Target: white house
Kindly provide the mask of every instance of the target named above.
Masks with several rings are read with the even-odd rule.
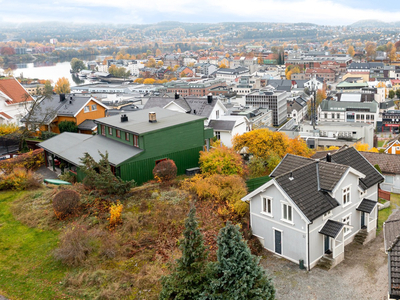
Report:
[[[251,127],[250,122],[245,116],[221,116],[220,118],[215,120],[211,119],[207,127],[212,127],[214,131],[214,136],[223,143],[226,147],[233,147],[232,140],[235,135],[241,135],[244,133],[249,131]]]
[[[378,190],[378,184],[383,181],[383,176],[354,148],[343,147],[332,155],[327,156],[326,161],[322,161],[291,155],[287,155],[271,174],[272,179],[246,196],[241,200],[250,202],[250,222],[253,234],[257,237],[266,249],[289,260],[304,266],[309,270],[319,263],[328,263],[328,267],[333,267],[344,259],[344,246],[353,241],[355,237],[365,243],[373,239],[376,234]]]
[[[20,121],[30,108],[30,103],[33,102],[33,98],[29,94],[25,88],[14,78],[5,78],[0,80],[0,124],[9,123],[14,123],[18,125],[21,125]]]

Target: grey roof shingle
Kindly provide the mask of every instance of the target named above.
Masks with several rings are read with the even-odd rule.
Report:
[[[236,123],[236,121],[220,120],[211,120],[208,125],[208,127],[210,127],[217,131],[232,131]]]
[[[300,166],[303,165],[310,163],[315,160],[312,159],[294,155],[290,154],[287,154],[273,171],[269,176],[272,177],[276,177],[280,175],[288,172],[295,169]]]
[[[97,124],[93,121],[95,120],[86,119],[88,120],[83,121],[82,123],[78,125],[78,130],[94,130],[97,126]]]
[[[323,163],[312,161],[311,162],[281,175],[275,178],[277,182],[286,193],[310,221],[314,220],[325,213],[339,205],[339,203],[326,192],[320,189],[319,183],[322,181],[318,180],[317,168]],[[329,162],[324,164],[330,164]]]
[[[392,299],[396,297],[393,296],[397,296],[396,298],[400,298],[400,241],[400,210],[390,216],[388,221],[384,222],[384,236],[385,250],[388,251],[389,279],[389,293]]]
[[[333,238],[336,238],[344,226],[346,224],[332,220],[328,220],[323,227],[323,228],[318,232],[324,235],[326,235]]]
[[[373,209],[374,209],[377,204],[377,202],[373,200],[371,200],[364,198],[356,209],[356,210],[361,211],[367,213],[371,213]]]
[[[336,152],[332,154],[332,162],[340,164],[347,165],[362,173],[367,177],[363,178],[360,178],[360,183],[364,189],[369,188],[378,183],[383,182],[384,178],[364,157],[364,156],[357,151],[354,147],[343,147]]]

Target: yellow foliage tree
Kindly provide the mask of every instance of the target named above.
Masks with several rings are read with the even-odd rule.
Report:
[[[153,69],[156,65],[156,62],[154,58],[150,58],[147,63],[146,66],[149,67],[153,67]]]
[[[369,145],[366,143],[356,142],[358,143],[353,144],[353,146],[356,150],[360,151],[369,152],[379,153],[379,152],[377,148],[373,147],[370,149],[369,150]]]
[[[162,55],[162,53],[160,49],[156,49],[155,55],[158,57]]]
[[[8,124],[0,124],[0,136],[1,136],[13,133],[19,130],[19,128],[15,123],[12,123]]]
[[[174,73],[180,66],[179,65],[175,65],[173,68]]]
[[[55,85],[54,90],[57,94],[65,94],[70,93],[70,84],[68,79],[64,77],[62,77],[58,79]]]
[[[352,57],[354,57],[355,51],[353,46],[351,44],[348,48],[347,53],[348,54]]]
[[[227,68],[227,66],[223,63],[222,62],[219,66],[219,68]]]
[[[145,80],[144,78],[143,84],[154,84],[155,83],[155,79],[151,78],[146,78]]]
[[[161,68],[163,65],[163,60],[162,62],[161,60],[157,62],[156,66],[157,68]]]
[[[138,78],[134,80],[134,84],[135,83],[143,84],[144,80],[144,78]]]
[[[240,151],[247,146],[247,152],[259,157],[266,159],[271,156],[276,155],[282,158],[288,153],[296,155],[300,155],[306,157],[311,157],[314,152],[310,149],[309,149],[304,141],[300,139],[291,139],[284,133],[271,131],[267,129],[257,129],[240,135],[236,135],[233,139],[233,147],[236,151]]]

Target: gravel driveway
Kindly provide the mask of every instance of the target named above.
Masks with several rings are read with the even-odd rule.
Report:
[[[277,256],[265,250],[265,259],[261,259],[261,264],[266,268],[267,272],[273,280],[276,291],[276,300],[309,300],[313,299],[330,300],[344,300],[349,299],[353,300],[366,299],[376,300],[387,299],[388,281],[387,256],[384,251],[383,231],[376,238],[365,246],[353,242],[345,247],[345,259],[338,265],[329,271],[322,270],[316,267],[309,272],[304,270],[300,270],[298,265]]]

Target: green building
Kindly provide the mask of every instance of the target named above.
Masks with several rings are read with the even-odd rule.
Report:
[[[171,159],[177,164],[178,174],[184,174],[186,169],[198,166],[199,152],[209,145],[209,139],[213,137],[213,129],[204,128],[204,122],[206,118],[159,108],[153,108],[95,120],[97,127],[97,134],[92,136],[65,132],[39,144],[45,151],[46,163],[54,168],[61,164],[76,174],[78,180],[83,180],[83,175],[79,170],[80,160],[87,151],[97,162],[100,158],[99,151],[103,154],[107,151],[110,164],[113,172],[124,180],[134,179],[137,183],[141,184],[153,178],[152,170],[157,163],[166,159]]]

